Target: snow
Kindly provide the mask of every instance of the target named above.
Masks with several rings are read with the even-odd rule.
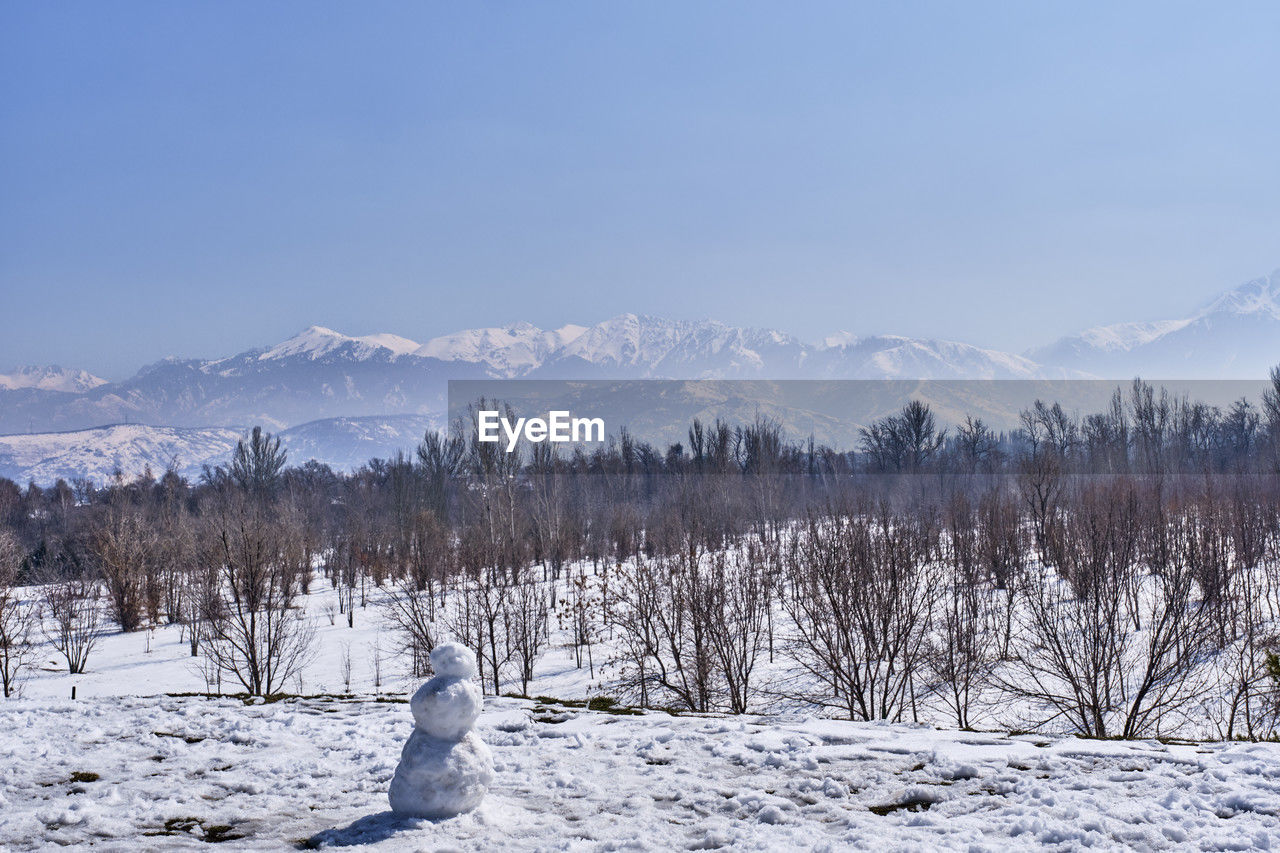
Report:
[[[269,703],[166,693],[205,692],[206,686],[177,626],[102,637],[83,675],[68,676],[47,649],[20,697],[0,705],[0,850],[91,844],[137,850],[197,847],[206,840],[235,835],[234,849],[276,849],[292,843],[377,849],[643,850],[698,849],[1072,849],[1082,847],[1237,849],[1280,844],[1280,779],[1275,779],[1280,744],[1091,741],[1070,737],[947,730],[916,724],[858,723],[780,712],[739,716],[607,713],[556,700],[485,698],[475,732],[493,754],[493,780],[482,804],[466,815],[434,822],[396,817],[387,808],[389,786],[404,746],[422,721],[435,718],[418,683],[398,671],[393,638],[381,630],[375,588],[348,628],[344,617],[327,618],[338,596],[317,576],[304,610],[317,628],[317,658],[289,690],[318,695]],[[537,664],[530,694],[576,700],[609,694],[608,649],[597,647],[596,673],[576,667],[562,628]],[[435,752],[437,759],[471,765],[480,752],[468,742],[458,754]],[[343,658],[352,660],[351,696],[343,682]],[[442,672],[470,673],[442,659],[437,664]]]
[[[111,482],[118,468],[129,482],[143,473],[148,466],[158,478],[170,464],[175,464],[184,475],[197,476],[203,463],[228,457],[243,433],[237,429],[156,427],[133,424],[118,424],[89,430],[0,436],[0,474],[21,483],[31,481],[48,485],[59,479],[89,478],[100,485]]]
[[[1249,281],[1219,296],[1196,314],[1195,319],[1214,315],[1228,314],[1261,316],[1280,321],[1280,268],[1267,276]]]
[[[792,339],[776,331],[740,329],[712,321],[678,321],[627,312],[589,327],[569,324],[554,331],[545,331],[525,322],[506,327],[465,330],[428,341],[416,354],[441,360],[484,364],[493,375],[503,377],[523,376],[542,368],[554,369],[561,364],[586,364],[624,371],[625,375],[659,376],[663,375],[702,376],[702,362],[717,357],[718,368],[760,370],[767,366],[758,349],[759,345],[786,346]]]
[[[545,331],[531,324],[522,322],[508,326],[465,330],[432,339],[418,349],[416,355],[451,362],[464,362],[485,364],[495,375],[508,378],[521,375],[540,366],[553,354],[574,341],[586,331],[586,326],[566,325],[554,331]]]
[[[83,370],[66,369],[55,366],[23,366],[8,374],[0,374],[0,390],[32,389],[73,393],[82,393],[107,384],[107,380],[98,377]]]
[[[778,331],[733,327],[713,320],[683,321],[626,313],[600,323],[587,330],[555,357],[559,359],[578,360],[600,367],[616,369],[639,368],[644,376],[713,377],[723,375],[724,371],[756,373],[771,368],[786,370],[787,364],[771,364],[762,350],[787,348],[798,343]]]
[[[564,351],[563,356],[577,358],[592,364],[609,364],[621,366],[650,365],[663,359],[678,342],[682,334],[690,331],[691,324],[626,313],[600,323],[583,333]]]
[[[260,361],[275,360],[297,357],[314,360],[347,346],[351,346],[353,356],[358,360],[368,359],[384,351],[394,357],[414,353],[421,346],[416,342],[396,335],[384,333],[362,336],[348,336],[325,327],[313,325],[297,335],[267,350],[257,357]]]
[[[415,728],[405,745],[388,790],[388,801],[396,816],[424,818],[436,820],[454,817],[472,811],[481,804],[494,774],[492,753],[474,732],[467,732],[457,740],[435,739],[422,730]]]
[[[482,709],[482,697],[479,687],[474,681],[477,671],[474,655],[459,643],[444,643],[431,652],[431,660],[437,674],[416,691],[410,701],[410,708],[417,728],[434,738],[445,740],[460,740],[472,728]]]
[[[525,322],[503,327],[465,330],[431,340],[415,354],[447,361],[484,364],[496,377],[523,376],[541,368],[584,363],[628,375],[684,377],[714,377],[726,374],[785,375],[799,366],[812,352],[836,354],[834,375],[854,377],[971,378],[1017,378],[1038,376],[1038,364],[1020,356],[947,341],[922,341],[896,336],[859,338],[844,332],[828,337],[817,348],[807,348],[793,338],[775,330],[737,328],[712,320],[680,321],[627,312],[589,327],[567,326],[550,333]],[[846,351],[858,358],[841,360]]]
[[[841,330],[833,334],[822,338],[819,344],[819,348],[824,349],[833,349],[857,346],[861,339],[858,335],[848,331]]]
[[[165,697],[14,701],[1,704],[0,847],[11,850],[87,844],[133,850],[199,849],[205,837],[234,837],[233,849],[277,849],[300,842],[319,847],[542,850],[801,849],[929,850],[945,849],[1265,849],[1280,842],[1277,818],[1276,744],[1167,745],[1155,742],[1097,742],[935,730],[918,726],[839,722],[803,716],[721,718],[656,714],[620,716],[521,699],[489,699],[477,728],[494,753],[495,780],[482,806],[468,814],[441,822],[398,818],[386,809],[386,792],[408,721],[403,703],[330,697],[245,705],[236,699]]]
[[[952,341],[916,339],[890,335],[859,337],[847,332],[842,332],[823,339],[818,352],[832,360],[830,375],[863,378],[931,379],[1028,379],[1050,375],[1037,363],[1021,356]]]

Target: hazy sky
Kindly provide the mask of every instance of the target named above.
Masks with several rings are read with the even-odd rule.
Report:
[[[1280,267],[1280,3],[1212,4],[875,3],[254,2],[248,3],[7,3],[0,7],[0,366],[55,362],[118,378],[163,355],[217,356],[280,340],[314,322],[355,334],[389,330],[419,340],[460,328],[525,320],[544,326],[593,322],[627,311],[773,327],[813,339],[837,329],[943,337],[1017,350],[1099,322],[1180,316],[1222,289]]]

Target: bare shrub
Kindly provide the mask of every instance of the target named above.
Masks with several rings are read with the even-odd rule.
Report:
[[[1058,520],[1049,549],[1055,557],[1056,572],[1047,569],[1024,585],[1024,617],[1013,648],[1013,665],[1002,680],[1003,688],[1048,710],[1047,722],[1061,718],[1070,730],[1090,737],[1139,737],[1162,733],[1182,722],[1179,712],[1193,703],[1206,687],[1202,666],[1212,649],[1212,610],[1206,607],[1192,567],[1184,560],[1175,560],[1161,572],[1144,574],[1137,562],[1136,496],[1131,489],[1118,486],[1088,490]]]
[[[45,585],[43,597],[44,610],[47,617],[44,627],[46,638],[65,659],[70,675],[85,672],[89,656],[103,632],[101,621],[101,590],[96,582],[83,578],[57,580]]]
[[[926,534],[911,517],[893,516],[884,507],[875,512],[831,512],[813,516],[793,540],[791,560],[794,587],[786,605],[795,626],[794,657],[826,690],[809,697],[815,702],[837,708],[852,720],[898,719],[915,714],[916,679],[919,675],[936,594],[926,559]]]

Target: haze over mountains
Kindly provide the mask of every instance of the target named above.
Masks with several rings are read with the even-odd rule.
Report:
[[[1134,376],[1199,379],[1260,378],[1280,362],[1280,269],[1268,276],[1252,280],[1217,297],[1187,318],[1151,322],[1132,322],[1096,327],[1027,353],[1033,360],[1106,378],[1124,378]]]
[[[449,379],[514,378],[547,379],[580,378],[1023,378],[1063,374],[1019,356],[952,342],[885,336],[860,338],[840,334],[814,346],[775,330],[735,328],[715,321],[675,321],[627,313],[590,327],[568,326],[548,332],[527,324],[464,331],[419,344],[395,335],[350,336],[316,325],[277,345],[215,360],[167,359],[145,367],[130,379],[73,390],[30,384],[0,392],[0,433],[80,429],[121,422],[183,427],[263,425],[277,430],[321,418],[442,412]]]
[[[145,367],[124,382],[107,382],[80,369],[24,368],[0,377],[0,435],[0,477],[100,476],[117,466],[132,474],[146,464],[159,471],[176,459],[186,473],[225,453],[231,434],[255,424],[292,434],[296,461],[312,457],[344,467],[400,447],[411,450],[427,423],[443,423],[448,380],[494,378],[562,379],[631,378],[903,379],[1220,378],[1260,379],[1280,360],[1280,275],[1279,271],[1229,290],[1189,317],[1166,321],[1121,323],[1093,328],[1020,355],[956,342],[885,335],[861,337],[842,332],[809,344],[781,331],[626,314],[590,326],[570,325],[547,331],[526,323],[457,332],[420,343],[391,333],[353,337],[316,325],[279,344],[212,360],[169,358]],[[66,434],[60,439],[20,434],[86,430],[111,424],[209,430],[208,435],[183,432],[144,436],[146,430]]]

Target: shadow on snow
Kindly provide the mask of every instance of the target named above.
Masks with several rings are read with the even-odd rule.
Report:
[[[409,830],[432,824],[431,820],[400,816],[390,811],[363,816],[346,826],[322,831],[310,837],[303,845],[306,849],[316,849],[324,847],[341,847],[373,844],[387,840],[403,830]]]

